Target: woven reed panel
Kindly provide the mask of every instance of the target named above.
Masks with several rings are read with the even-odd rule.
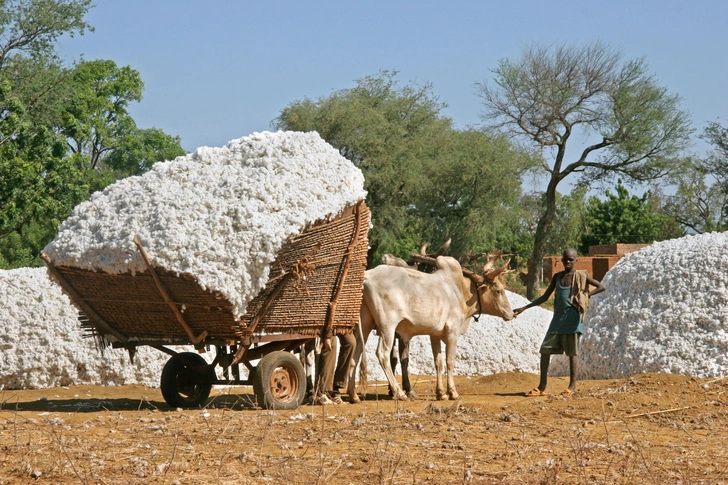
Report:
[[[340,283],[342,287],[335,309],[333,332],[338,333],[349,333],[358,321],[368,244],[367,236],[370,215],[366,205],[361,203],[358,220],[359,234],[354,244],[348,272],[344,281],[340,282],[345,259],[356,228],[356,216],[352,207],[331,222],[317,223],[283,245],[271,267],[269,282],[259,295],[248,304],[247,313],[237,322],[233,317],[231,303],[218,294],[202,289],[191,275],[176,275],[161,268],[155,270],[171,298],[183,312],[183,317],[196,336],[207,330],[209,339],[237,340],[250,334],[248,326],[274,289],[284,273],[290,270],[293,264],[312,253],[311,261],[316,267],[304,277],[290,279],[265,313],[254,333],[319,333],[325,325],[329,305]],[[188,340],[187,335],[160,294],[149,272],[114,275],[60,266],[56,268],[79,295],[104,321],[125,335],[136,340]],[[94,326],[92,330],[101,333],[88,315],[83,315],[81,319],[83,327]]]
[[[335,334],[351,332],[358,321],[362,295],[362,286],[366,265],[368,246],[367,235],[370,217],[369,209],[362,203],[358,219],[359,235],[352,248],[351,259],[347,274],[343,282],[339,282],[345,257],[355,232],[356,217],[351,208],[334,221],[313,227],[285,245],[279,253],[276,262],[272,264],[269,281],[265,288],[248,306],[247,313],[240,319],[238,335],[250,335],[248,326],[274,289],[280,276],[297,261],[314,251],[312,261],[316,266],[313,273],[304,278],[290,280],[270,306],[256,332],[262,327],[267,332],[319,333],[326,323],[329,303],[333,298],[337,288],[341,286],[340,294],[336,303],[333,330]],[[315,246],[320,243],[322,248],[315,252]]]

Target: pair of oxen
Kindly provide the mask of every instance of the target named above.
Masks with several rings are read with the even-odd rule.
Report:
[[[458,395],[454,381],[455,355],[458,338],[467,330],[471,317],[477,314],[486,314],[500,317],[507,321],[513,319],[513,312],[499,277],[508,267],[508,259],[497,269],[494,264],[502,257],[500,252],[488,254],[488,261],[479,275],[464,267],[454,258],[442,255],[449,246],[449,240],[435,254],[427,255],[425,245],[419,254],[411,254],[412,265],[391,255],[384,255],[382,264],[366,272],[363,287],[363,299],[360,314],[360,328],[355,330],[357,343],[350,367],[347,392],[350,402],[359,402],[360,398],[355,390],[357,365],[364,352],[365,343],[373,329],[380,336],[376,354],[388,381],[393,398],[406,400],[410,391],[406,363],[409,342],[414,335],[429,335],[436,371],[436,399],[456,399]],[[395,341],[395,336],[399,336],[404,390],[400,388],[394,376],[392,352]],[[444,384],[443,375],[447,369],[447,388]],[[444,356],[442,350],[442,342],[445,346]],[[418,266],[425,271],[417,271]]]

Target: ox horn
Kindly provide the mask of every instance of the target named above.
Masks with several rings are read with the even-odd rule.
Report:
[[[449,248],[451,244],[452,239],[450,238],[434,253],[428,255],[427,250],[429,243],[425,243],[421,248],[419,254],[420,256],[424,256],[432,258],[436,258],[444,254]]]
[[[421,248],[419,254],[422,256],[428,256],[426,252],[429,245],[429,243],[425,243]]]
[[[509,259],[505,260],[502,266],[496,269],[491,269],[486,272],[484,267],[484,276],[492,282],[503,272],[508,269],[508,265],[510,261],[510,257]]]
[[[488,261],[485,265],[483,269],[484,274],[491,272],[495,269],[495,261],[501,258],[503,253],[500,250],[496,250],[492,253],[487,253]]]
[[[452,239],[450,238],[434,253],[434,257],[440,256],[444,254],[449,248],[451,244]]]

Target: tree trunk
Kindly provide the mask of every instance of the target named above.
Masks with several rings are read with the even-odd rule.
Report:
[[[558,182],[556,178],[552,177],[546,192],[545,210],[538,222],[534,240],[534,248],[531,256],[528,261],[528,266],[527,283],[526,287],[528,300],[532,301],[540,296],[539,288],[540,276],[546,249],[546,242],[555,218],[556,210],[556,187]]]

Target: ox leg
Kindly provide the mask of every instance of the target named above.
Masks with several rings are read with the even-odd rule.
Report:
[[[319,339],[314,339],[301,346],[300,359],[305,371],[306,377],[306,395],[310,397],[313,395],[314,383],[314,369],[315,357],[316,341]]]
[[[400,400],[408,400],[407,395],[402,391],[397,383],[392,370],[390,361],[391,351],[394,344],[394,331],[387,332],[383,332],[380,326],[380,337],[376,353],[379,361],[384,371],[386,377],[393,392],[393,398]]]
[[[398,362],[397,346],[393,345],[392,350],[390,356],[390,362],[393,373],[396,379],[396,369]],[[400,349],[402,340],[399,334],[395,333],[395,340],[399,345]],[[389,394],[391,398],[394,395],[393,390],[390,385],[389,390]],[[408,390],[405,388],[405,393]]]
[[[454,378],[456,346],[457,344],[457,339],[449,337],[446,343],[446,352],[447,374],[447,380],[448,386],[447,393],[450,399],[456,399],[460,396],[456,390]]]
[[[430,336],[430,338],[433,355],[435,361],[436,375],[436,399],[439,400],[447,399],[449,397],[445,392],[445,387],[443,383],[443,376],[445,365],[445,358],[441,350],[441,342],[439,338]]]
[[[372,329],[374,328],[373,319],[366,305],[362,304],[362,308],[360,311],[360,321],[357,327],[354,331],[356,340],[355,348],[352,357],[352,361],[349,370],[349,375],[347,385],[347,392],[350,403],[360,403],[361,399],[356,391],[356,379],[357,367],[361,359],[361,371],[360,381],[365,385],[366,377],[366,369],[365,346]]]
[[[412,337],[400,338],[398,347],[402,376],[402,388],[409,398],[416,399],[419,397],[416,392],[412,390],[408,372],[410,341]]]

